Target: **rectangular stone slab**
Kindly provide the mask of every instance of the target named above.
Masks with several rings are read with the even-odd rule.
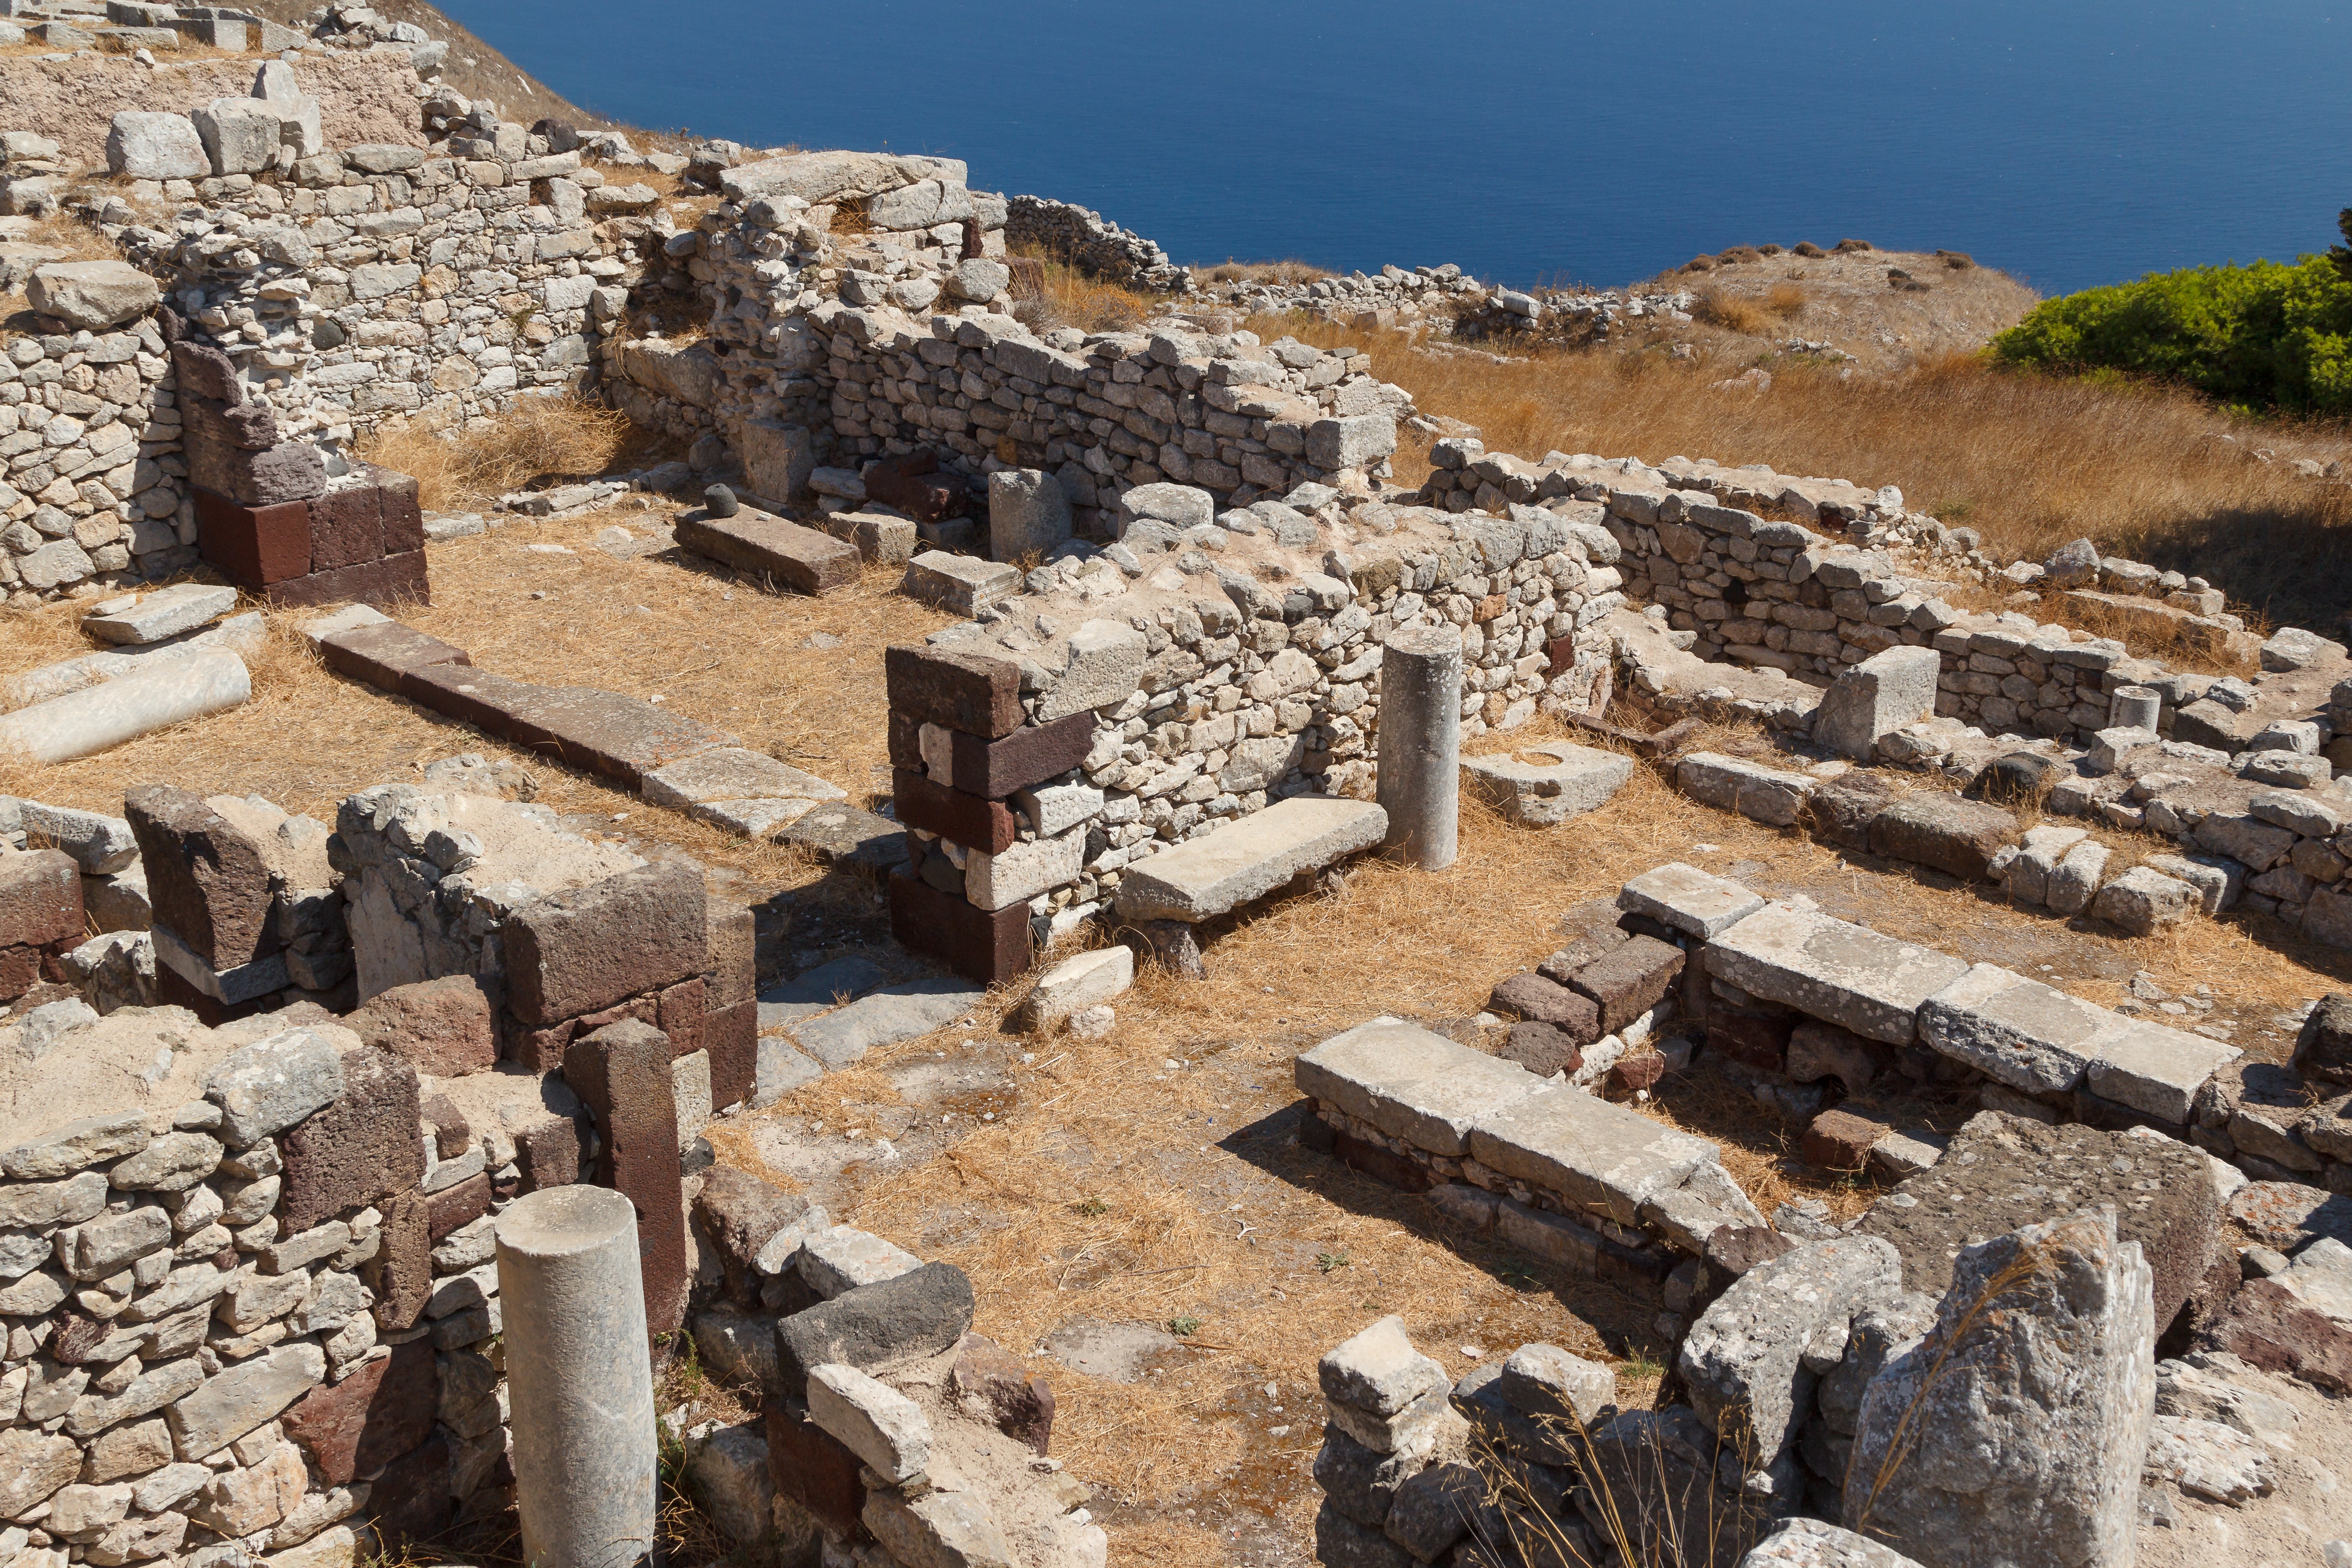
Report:
[[[1537,1092],[1545,1082],[1517,1064],[1490,1056],[1408,1023],[1383,1016],[1333,1037],[1296,1059],[1293,1080],[1303,1093],[1432,1153],[1457,1157],[1467,1151],[1471,1126],[1483,1115]]]
[[[824,533],[769,514],[745,510],[728,519],[682,515],[675,521],[676,538],[685,548],[720,562],[748,574],[767,577],[799,593],[816,596],[857,582],[862,561],[856,547]]]
[[[1387,813],[1377,805],[1358,801],[1297,796],[1236,820],[1179,847],[1131,865],[1115,897],[1120,917],[1198,921],[1217,916],[1280,888],[1301,871],[1320,868],[1380,842],[1387,829]]]
[[[1537,1092],[1484,1110],[1469,1129],[1469,1153],[1485,1164],[1511,1177],[1559,1193],[1568,1199],[1628,1226],[1638,1224],[1643,1205],[1685,1184],[1701,1167],[1719,1162],[1717,1146],[1570,1086],[1545,1084]]]
[[[1736,881],[1716,877],[1683,863],[1673,861],[1623,883],[1616,904],[1622,910],[1644,915],[1706,941],[1763,908],[1766,900]]]
[[[2013,1088],[2034,1093],[2064,1092],[2076,1087],[2105,1040],[2126,1021],[2118,1015],[1995,965],[1979,963],[1929,998],[1917,1010],[1919,1037],[1932,1048]]]
[[[1900,1045],[1915,1039],[1919,1005],[1967,973],[1965,962],[1930,949],[1899,942],[1866,928],[1775,902],[1726,929],[1706,944],[1707,972],[1754,994],[1850,1029],[1865,1037]]]

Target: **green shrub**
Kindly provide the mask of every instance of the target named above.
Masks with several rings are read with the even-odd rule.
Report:
[[[2069,372],[2105,371],[2180,382],[2237,407],[2309,413],[2352,413],[2352,279],[2333,256],[2305,256],[2293,265],[2266,262],[2187,268],[2120,285],[2096,288],[2046,301],[1993,341],[1990,353],[1999,363]]]

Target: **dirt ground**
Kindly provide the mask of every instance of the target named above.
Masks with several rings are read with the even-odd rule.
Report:
[[[1938,878],[1895,875],[1684,799],[1642,767],[1612,804],[1564,829],[1523,830],[1472,810],[1456,866],[1437,875],[1364,862],[1341,895],[1297,898],[1263,910],[1211,946],[1203,982],[1144,977],[1102,1040],[1009,1037],[995,1027],[1013,995],[712,1130],[722,1160],[818,1194],[837,1215],[974,1278],[982,1331],[1046,1367],[1060,1402],[1055,1452],[1095,1490],[1118,1563],[1273,1564],[1307,1562],[1317,1493],[1308,1470],[1321,1428],[1314,1364],[1324,1349],[1389,1311],[1454,1373],[1541,1340],[1617,1363],[1622,1398],[1645,1403],[1659,1371],[1654,1303],[1563,1278],[1491,1243],[1454,1234],[1423,1204],[1299,1147],[1291,1059],[1327,1036],[1382,1013],[1434,1022],[1476,1013],[1495,982],[1552,951],[1560,911],[1666,859],[1684,859],[1968,958],[1995,961],[2109,1004],[2141,970],[2169,994],[2210,984],[2238,1043],[2273,1056],[2292,1038],[2279,1011],[2342,983],[2343,957],[2268,947],[2231,921],[2133,942],[2015,910]],[[880,647],[917,637],[945,618],[896,595],[888,573],[825,601],[772,596],[667,552],[616,558],[593,542],[617,523],[650,543],[660,511],[631,508],[432,546],[436,605],[403,618],[469,648],[478,667],[531,679],[593,683],[665,700],[870,798],[887,790]],[[901,968],[871,884],[773,847],[751,846],[331,675],[284,626],[257,662],[255,702],[73,764],[0,773],[0,790],[112,812],[138,782],[261,795],[324,816],[343,795],[464,750],[510,757],[532,773],[539,799],[646,851],[673,846],[704,860],[718,892],[761,904],[763,981],[851,952]],[[1653,1112],[1723,1142],[1727,1164],[1764,1208],[1810,1195],[1849,1215],[1871,1199],[1867,1182],[1828,1177],[1790,1159],[1798,1132],[1704,1068],[1666,1085]],[[0,621],[0,673],[79,650],[68,610],[55,607]],[[1969,1111],[1956,1102],[1912,1109],[1947,1125]],[[1544,731],[1486,739],[1506,749]]]
[[[1771,300],[1762,329],[1728,330],[1728,323],[1700,327],[1697,334],[1721,352],[1735,352],[1743,337],[1773,346],[1793,338],[1831,344],[1870,372],[1897,369],[1980,348],[1992,335],[2016,323],[2042,298],[2034,290],[2000,270],[1976,266],[1956,267],[1935,254],[1874,250],[1804,258],[1788,252],[1750,261],[1719,262],[1707,272],[1669,272],[1654,284],[1717,294],[1763,307]],[[1926,290],[1897,289],[1889,279],[1890,269],[1904,271]],[[1686,329],[1673,335],[1693,338]]]

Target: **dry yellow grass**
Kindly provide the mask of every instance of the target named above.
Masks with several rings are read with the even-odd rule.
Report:
[[[2105,552],[2205,577],[2275,624],[2299,625],[2335,636],[2352,595],[2352,487],[2296,478],[2288,458],[2340,457],[2352,441],[2342,426],[2246,426],[2181,391],[1991,371],[1973,357],[1954,356],[1910,372],[1845,379],[1831,367],[1778,365],[1768,395],[1711,393],[1706,384],[1727,374],[1721,362],[1673,363],[1662,353],[1604,353],[1535,351],[1515,363],[1421,353],[1404,333],[1339,327],[1299,315],[1254,322],[1262,337],[1289,333],[1325,348],[1352,342],[1373,354],[1375,374],[1411,389],[1421,410],[1477,425],[1488,447],[1534,458],[1552,448],[1659,460],[1677,455],[1902,488],[1909,506],[1978,530],[1996,553],[2038,560],[2067,539],[2088,534]],[[1402,482],[1417,482],[1411,448],[1397,460]],[[2254,448],[2273,450],[2276,461],[2257,461]]]
[[[1699,291],[1692,312],[1697,319],[1729,331],[1753,336],[1761,336],[1769,331],[1774,324],[1770,314],[1761,306],[1750,300],[1710,289]]]
[[[1255,282],[1280,285],[1307,283],[1334,275],[1329,270],[1294,259],[1267,262],[1241,262],[1229,258],[1225,262],[1195,270],[1195,277],[1205,282]]]
[[[1037,260],[1042,268],[1042,290],[1037,298],[1022,300],[1015,307],[1014,314],[1034,331],[1043,333],[1065,325],[1088,331],[1121,331],[1141,324],[1165,299],[1091,276],[1034,247],[1022,247],[1013,253]]]
[[[626,466],[624,456],[661,447],[663,438],[634,426],[620,411],[574,396],[522,395],[495,418],[479,419],[459,431],[436,430],[419,424],[383,426],[357,443],[358,454],[372,462],[417,478],[421,502],[428,510],[481,509],[539,476],[592,477]]]

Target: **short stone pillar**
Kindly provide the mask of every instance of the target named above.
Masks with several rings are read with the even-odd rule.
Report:
[[[496,1222],[496,1255],[512,1423],[512,1455],[524,1559],[538,1568],[624,1568],[655,1560],[658,1454],[649,1345],[638,1255],[636,1215],[628,1197],[610,1188],[581,1184],[543,1189],[518,1199]]]
[[[2106,728],[2145,730],[2152,732],[2158,730],[2161,706],[2161,694],[2147,687],[2126,686],[2117,689],[2112,695],[2109,720]]]
[[[1459,796],[1459,756],[1464,648],[1460,629],[1449,624],[1411,626],[1388,637],[1382,658],[1376,795],[1389,820],[1384,844],[1421,868],[1435,870],[1450,866],[1456,858]]]

